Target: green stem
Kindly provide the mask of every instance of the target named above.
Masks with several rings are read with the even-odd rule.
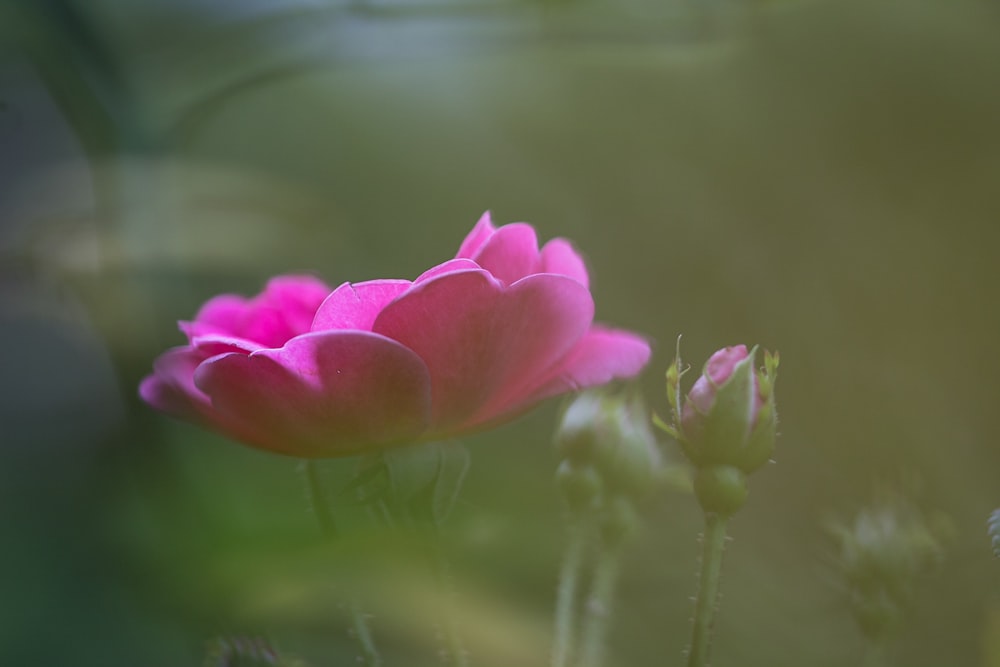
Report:
[[[324,493],[316,464],[310,460],[304,460],[304,468],[309,499],[323,535],[331,541],[335,541],[339,536],[334,518]],[[365,667],[382,667],[381,657],[377,650],[365,615],[356,601],[352,599],[349,605],[353,634],[359,643],[361,652],[361,664]]]
[[[554,635],[552,651],[552,667],[565,667],[569,664],[571,648],[574,640],[575,613],[575,602],[588,534],[585,523],[579,520],[574,523],[559,576],[554,623]]]
[[[441,597],[440,606],[441,628],[444,636],[445,650],[450,659],[449,664],[453,667],[469,667],[468,653],[465,647],[459,622],[456,613],[455,597],[449,562],[444,551],[440,535],[436,529],[432,537],[433,543],[433,564],[438,580],[438,587]]]
[[[688,667],[705,667],[708,663],[708,657],[713,619],[718,595],[722,558],[725,545],[728,517],[715,513],[707,513],[698,596],[696,606],[691,644],[688,659]]]
[[[583,643],[581,648],[580,667],[600,667],[604,659],[607,632],[610,624],[613,598],[619,571],[620,547],[604,545],[595,566],[590,594],[586,602],[583,633]]]

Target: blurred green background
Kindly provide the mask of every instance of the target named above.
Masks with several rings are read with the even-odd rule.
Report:
[[[354,649],[336,591],[355,586],[367,596],[388,665],[433,665],[436,645],[420,610],[427,583],[407,565],[406,546],[362,535],[364,563],[322,547],[292,460],[257,452],[151,412],[135,395],[156,354],[183,341],[174,324],[218,292],[256,293],[273,273],[314,272],[330,283],[415,275],[449,257],[485,208],[501,223],[530,220],[543,238],[569,236],[588,257],[599,319],[649,334],[658,345],[641,385],[653,409],[666,412],[662,378],[678,333],[695,368],[717,347],[746,341],[781,351],[781,432],[775,464],[753,477],[749,503],[733,523],[713,665],[859,665],[864,649],[836,573],[827,522],[856,513],[882,479],[919,478],[919,504],[950,515],[955,533],[943,566],[923,579],[894,657],[900,666],[1000,665],[1000,565],[991,558],[984,521],[1000,503],[1000,364],[990,351],[998,340],[1000,181],[1000,7],[991,2],[612,0],[400,0],[94,1],[3,0],[0,17],[0,665],[199,666],[207,639],[222,634],[261,635],[315,665],[353,664]],[[473,468],[447,531],[464,614],[476,628],[468,643],[478,667],[544,666],[565,517],[551,483],[555,462],[550,443],[559,405],[549,404],[512,424],[468,439]],[[627,554],[608,667],[683,664],[701,521],[692,497],[668,492],[647,507],[645,534]],[[350,472],[353,461],[323,464],[332,488]]]

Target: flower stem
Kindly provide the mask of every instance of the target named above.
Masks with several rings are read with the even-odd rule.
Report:
[[[587,543],[587,530],[584,521],[576,521],[572,528],[570,538],[559,575],[554,624],[554,634],[551,667],[567,667],[571,656],[571,649],[574,640],[575,612],[575,603],[584,554]]]
[[[339,536],[335,521],[324,493],[316,464],[310,460],[304,460],[304,469],[309,500],[324,536],[331,541],[335,541]],[[377,650],[365,615],[356,601],[352,599],[349,605],[352,625],[352,632],[360,645],[361,655],[360,664],[366,667],[382,667],[381,657]]]
[[[708,663],[708,657],[712,625],[718,594],[721,566],[726,537],[728,517],[715,513],[707,513],[699,587],[691,644],[688,659],[688,667],[705,667]]]
[[[583,641],[579,663],[580,667],[601,667],[604,660],[607,633],[610,624],[614,592],[618,577],[620,548],[616,545],[612,546],[604,545],[596,563],[590,593],[586,603],[583,633]]]
[[[440,621],[445,643],[445,650],[450,659],[450,667],[469,667],[468,653],[465,647],[456,611],[455,596],[449,562],[444,551],[440,535],[436,530],[433,536],[433,564],[438,580],[438,587],[441,597]]]

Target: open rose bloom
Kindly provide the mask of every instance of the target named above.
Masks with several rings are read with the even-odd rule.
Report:
[[[330,288],[312,277],[288,276],[271,279],[263,293],[251,299],[228,295],[216,297],[203,306],[193,321],[179,324],[189,344],[164,352],[140,387],[142,399],[166,413],[218,430],[243,443],[278,453],[309,458],[346,456],[381,447],[444,438],[485,428],[514,417],[548,397],[636,375],[649,360],[648,342],[635,334],[593,324],[594,306],[583,261],[567,241],[555,238],[539,249],[534,229],[523,222],[494,228],[487,212],[463,242],[456,257],[426,271],[415,280],[376,280]]]

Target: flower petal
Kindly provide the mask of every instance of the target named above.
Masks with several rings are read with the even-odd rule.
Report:
[[[307,458],[346,456],[376,446],[386,446],[415,439],[427,428],[430,409],[430,382],[426,366],[413,352],[394,341],[366,331],[321,331],[294,337],[281,349],[264,349],[250,355],[230,354],[217,356],[198,366],[194,383],[211,398],[214,409],[256,435],[255,444],[270,451]]]
[[[555,238],[546,243],[541,252],[541,272],[562,274],[575,279],[589,289],[589,278],[585,263],[570,242],[561,238]]]
[[[457,271],[470,270],[477,270],[481,268],[477,263],[472,260],[463,258],[449,260],[426,271],[415,280],[414,284],[421,283],[443,274]]]
[[[482,269],[449,273],[419,284],[385,308],[376,320],[373,330],[400,342],[422,358],[430,371],[433,401],[432,431],[442,434],[461,429],[461,425],[488,403],[514,401],[525,388],[537,385],[538,379],[567,354],[587,330],[593,316],[593,302],[588,291],[575,280],[551,274],[532,275],[506,288]]]
[[[204,408],[210,409],[209,399],[193,385],[192,378],[195,368],[206,358],[204,354],[190,347],[176,347],[166,351],[154,361],[154,373],[142,380],[139,391],[141,398],[157,409],[177,417],[201,424],[207,423],[203,416]]]
[[[574,347],[536,386],[505,403],[493,403],[480,412],[473,421],[478,425],[494,422],[507,413],[518,413],[544,399],[555,395],[601,385],[616,379],[632,378],[641,371],[649,361],[651,350],[647,340],[631,332],[606,328],[595,324],[577,343]]]
[[[249,354],[259,349],[264,349],[262,345],[246,339],[215,334],[192,337],[192,346],[202,352],[205,358],[219,354],[234,352],[240,352],[244,354]]]
[[[540,267],[539,253],[536,234],[533,228],[524,222],[505,225],[498,229],[472,257],[480,266],[505,283],[509,284],[529,275],[537,273]]]
[[[154,363],[154,373],[143,379],[139,388],[140,397],[155,408],[173,416],[207,428],[212,428],[243,442],[253,441],[252,434],[244,431],[236,424],[218,414],[212,406],[209,398],[193,384],[193,376],[197,367],[209,356],[202,350],[189,347],[177,347],[164,352]]]
[[[463,241],[455,258],[472,258],[493,234],[495,229],[491,221],[491,212],[485,211],[473,229],[466,237]]]
[[[405,280],[374,280],[355,284],[347,283],[342,284],[327,297],[317,311],[311,327],[311,331],[356,329],[369,332],[375,319],[384,306],[408,289],[412,283]]]
[[[221,295],[210,300],[201,308],[192,322],[180,322],[180,328],[192,341],[195,337],[216,334],[248,339],[266,347],[279,347],[292,337],[307,332],[317,309],[331,290],[325,283],[311,276],[280,276],[270,280],[260,294],[250,299],[235,295]]]

